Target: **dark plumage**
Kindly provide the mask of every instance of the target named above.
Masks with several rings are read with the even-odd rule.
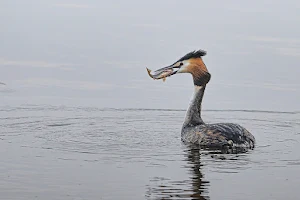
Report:
[[[206,51],[202,50],[196,50],[198,51],[193,51],[188,53],[177,61],[178,62],[186,60],[193,58],[199,58],[206,55]]]
[[[253,149],[255,144],[255,139],[250,132],[249,132],[243,127],[237,124],[228,123],[206,124],[204,123],[199,125],[191,127],[187,127],[183,128],[181,133],[182,141],[191,143],[198,144],[203,148],[212,149],[218,149],[223,151],[227,153],[231,151],[231,152],[235,151],[236,152],[243,152],[248,150],[246,149]]]

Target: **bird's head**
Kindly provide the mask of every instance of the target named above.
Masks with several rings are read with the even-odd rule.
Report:
[[[197,50],[199,51],[193,51],[187,54],[181,58],[171,65],[162,68],[157,70],[152,73],[147,67],[148,75],[154,79],[165,79],[165,78],[176,74],[183,73],[188,73],[192,74],[194,82],[194,85],[201,86],[207,84],[209,81],[211,76],[206,67],[202,59],[202,57],[206,55],[206,52],[202,50]]]

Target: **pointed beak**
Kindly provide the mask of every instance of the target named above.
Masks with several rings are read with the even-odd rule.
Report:
[[[165,79],[165,78],[173,75],[177,73],[178,70],[175,69],[179,67],[174,67],[173,65],[169,65],[171,66],[164,67],[155,71],[152,73],[150,69],[146,68],[149,76],[154,79]]]

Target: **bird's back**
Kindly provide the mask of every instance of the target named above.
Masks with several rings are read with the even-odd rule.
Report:
[[[181,135],[183,142],[190,142],[196,144],[198,144],[204,148],[224,148],[224,147],[244,149],[250,149],[254,148],[255,140],[254,136],[248,131],[240,125],[231,123],[219,123],[215,124],[204,124],[196,126],[190,127],[183,127]]]

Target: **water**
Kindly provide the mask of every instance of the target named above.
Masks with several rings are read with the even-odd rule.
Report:
[[[200,151],[195,147],[182,144],[180,140],[180,131],[185,111],[179,110],[105,109],[82,107],[69,107],[27,105],[19,107],[0,107],[0,197],[5,200],[14,199],[41,199],[45,200],[62,199],[112,200],[119,199],[131,200],[152,199],[227,199],[234,200],[245,199],[299,199],[300,171],[300,112],[226,111],[204,111],[203,118],[208,122],[236,122],[246,127],[256,137],[257,143],[255,150],[236,155],[223,155]]]

